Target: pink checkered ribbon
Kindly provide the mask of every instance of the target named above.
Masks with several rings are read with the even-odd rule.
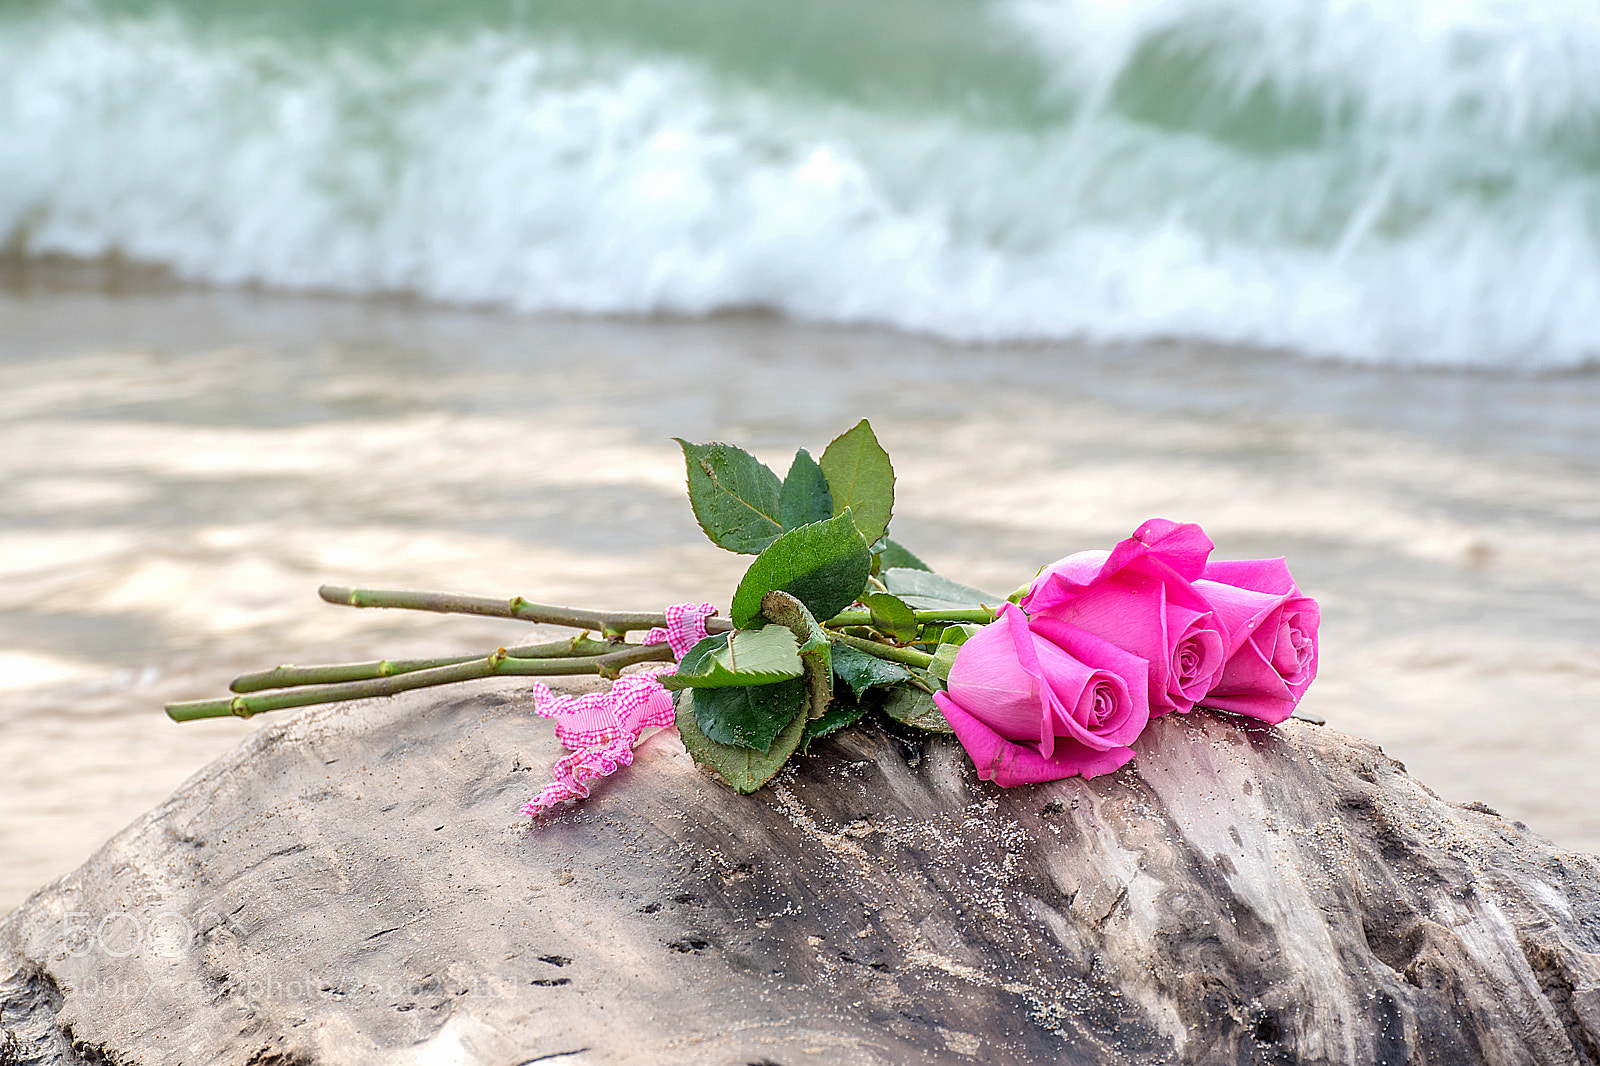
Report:
[[[718,609],[713,605],[705,602],[697,605],[684,603],[671,605],[664,610],[667,626],[650,629],[645,638],[645,643],[667,642],[671,647],[675,659],[680,661],[689,650],[707,636],[706,622]]]
[[[674,720],[673,699],[657,678],[676,669],[675,664],[648,664],[642,672],[617,678],[606,692],[578,696],[553,694],[542,682],[532,686],[536,715],[556,718],[556,736],[570,751],[553,766],[553,780],[530,802],[520,812],[531,816],[565,801],[590,796],[590,783],[633,762],[633,749],[644,729],[671,725]],[[668,642],[677,661],[706,635],[706,620],[717,611],[712,604],[675,604],[665,609],[667,625],[650,630],[644,643]]]

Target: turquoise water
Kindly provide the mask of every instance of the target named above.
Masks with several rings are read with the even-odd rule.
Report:
[[[705,0],[270,2],[263,0],[13,0],[0,10],[0,243],[11,256],[125,260],[161,266],[187,282],[359,295],[399,293],[444,303],[566,313],[694,316],[757,308],[808,321],[881,325],[958,339],[1196,340],[1387,364],[1533,369],[1590,366],[1600,360],[1600,19],[1582,2],[1467,0]]]

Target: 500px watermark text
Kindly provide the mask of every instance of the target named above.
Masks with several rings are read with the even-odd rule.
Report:
[[[82,958],[94,955],[123,958],[135,955],[174,959],[192,948],[199,937],[220,928],[239,932],[237,925],[221,914],[189,916],[174,910],[161,910],[138,914],[120,911],[97,916],[89,912],[77,911],[67,913],[61,932],[61,950],[67,957]]]

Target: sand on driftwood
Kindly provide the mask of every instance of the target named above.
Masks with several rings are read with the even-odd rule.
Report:
[[[667,731],[586,803],[533,824],[514,812],[541,784],[559,748],[524,696],[505,689],[457,699],[423,696],[301,713],[259,732],[0,923],[0,1062],[241,1063],[250,1065],[615,1063],[1600,1063],[1600,859],[1561,851],[1486,809],[1446,805],[1371,744],[1295,720],[1273,729],[1202,711],[1153,722],[1132,765],[1110,777],[1005,791],[980,781],[954,742],[861,729],[827,741],[765,791],[743,798],[703,777]]]

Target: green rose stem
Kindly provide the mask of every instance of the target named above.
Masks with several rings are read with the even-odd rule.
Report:
[[[398,694],[404,691],[496,676],[545,676],[593,674],[614,678],[626,666],[649,661],[672,661],[672,649],[665,643],[633,645],[602,655],[565,658],[514,658],[502,649],[487,657],[393,676],[293,689],[256,695],[241,695],[230,698],[170,703],[165,706],[169,717],[178,722],[229,716],[248,717],[267,711]]]
[[[368,608],[396,608],[517,619],[533,623],[558,625],[598,631],[608,638],[620,638],[630,631],[666,626],[665,614],[626,612],[598,612],[534,603],[519,596],[505,599],[434,592],[378,589],[355,589],[326,585],[318,589],[322,600],[338,605]],[[707,620],[707,632],[725,632],[734,628],[727,619],[712,618]]]
[[[274,689],[374,679],[470,662],[484,657],[479,654],[452,657],[409,660],[383,660],[349,663],[305,666],[285,665],[269,670],[241,675],[230,684],[231,691],[242,694]],[[561,641],[506,649],[506,656],[517,659],[544,659],[599,656],[618,650],[617,644],[577,636]]]
[[[886,660],[925,670],[932,666],[935,656],[907,647],[899,647],[841,633],[829,633],[829,639]]]
[[[986,608],[969,609],[919,610],[911,612],[918,623],[968,623],[987,624],[995,620],[996,611]],[[870,611],[844,611],[821,623],[830,628],[871,625],[872,620]]]
[[[548,676],[594,674],[615,678],[625,666],[648,661],[672,661],[672,652],[667,644],[627,645],[620,642],[628,632],[666,625],[665,614],[630,612],[597,612],[529,602],[521,597],[503,599],[424,591],[350,588],[330,585],[319,588],[321,598],[333,604],[360,607],[409,609],[505,618],[598,631],[609,639],[600,642],[581,635],[565,640],[497,651],[489,656],[374,661],[301,667],[290,665],[237,677],[229,687],[239,695],[229,698],[168,703],[166,712],[176,721],[232,716],[247,717],[267,711],[391,695],[410,690],[497,676]],[[925,670],[934,663],[934,655],[836,631],[838,627],[871,626],[871,612],[847,610],[829,619],[830,638],[882,659]],[[915,610],[918,623],[991,622],[996,615],[991,609]],[[734,628],[726,618],[711,618],[706,621],[710,633],[727,632]]]

